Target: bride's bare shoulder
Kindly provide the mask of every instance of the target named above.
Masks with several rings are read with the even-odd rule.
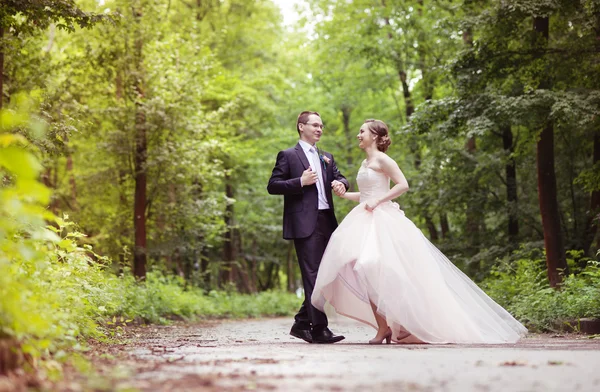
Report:
[[[384,152],[380,152],[377,157],[378,163],[379,163],[383,165],[396,164],[396,162]]]

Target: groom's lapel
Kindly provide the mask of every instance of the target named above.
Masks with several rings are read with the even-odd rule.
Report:
[[[305,170],[308,169],[310,165],[309,164],[307,157],[299,143],[298,143],[295,148],[297,156],[298,156],[303,165]]]

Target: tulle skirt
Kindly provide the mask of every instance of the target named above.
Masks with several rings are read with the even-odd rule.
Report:
[[[331,237],[321,263],[312,297],[312,304],[323,311],[327,301],[335,308],[336,312],[376,327],[376,322],[371,305],[373,303],[392,329],[392,340],[401,343],[480,343],[491,344],[514,343],[527,333],[526,328],[495,302],[443,255],[402,212],[396,203],[386,202],[371,212],[366,210],[363,202],[354,208],[346,217]]]

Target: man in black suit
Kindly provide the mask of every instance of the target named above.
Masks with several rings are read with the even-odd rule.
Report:
[[[267,189],[270,194],[284,195],[283,239],[293,239],[301,272],[305,294],[305,299],[295,318],[295,322],[291,329],[290,334],[311,343],[334,343],[344,339],[344,336],[336,336],[329,329],[326,315],[311,304],[311,298],[321,260],[327,244],[337,225],[333,207],[332,189],[338,194],[343,194],[349,187],[347,180],[338,170],[332,155],[318,150],[315,146],[323,134],[323,125],[320,115],[316,112],[304,111],[297,118],[297,129],[300,139],[296,146],[279,152]]]

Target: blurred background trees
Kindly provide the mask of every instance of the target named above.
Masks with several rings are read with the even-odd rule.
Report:
[[[46,208],[56,215],[68,214],[88,236],[79,240],[110,260],[116,274],[129,269],[142,280],[149,270],[180,277],[189,285],[206,290],[226,288],[248,293],[274,289],[296,291],[300,282],[292,245],[281,238],[282,199],[267,195],[265,187],[278,151],[296,144],[295,118],[301,110],[319,110],[326,126],[321,148],[331,152],[352,185],[363,155],[356,145],[356,132],[366,118],[380,118],[390,126],[393,143],[389,152],[406,174],[412,189],[398,201],[407,214],[439,248],[475,280],[482,281],[502,263],[510,263],[524,252],[536,250],[547,285],[558,286],[568,270],[577,275],[597,256],[600,197],[600,46],[600,3],[596,0],[561,1],[399,0],[354,1],[308,0],[297,11],[297,21],[285,26],[279,7],[269,0],[39,0],[27,2],[7,1],[1,7],[0,89],[4,108],[21,92],[36,92],[40,102],[36,114],[48,127],[37,134],[27,127],[16,130],[38,149],[41,181],[52,191]],[[354,206],[350,201],[336,201],[339,220]],[[13,181],[4,175],[4,186]]]

